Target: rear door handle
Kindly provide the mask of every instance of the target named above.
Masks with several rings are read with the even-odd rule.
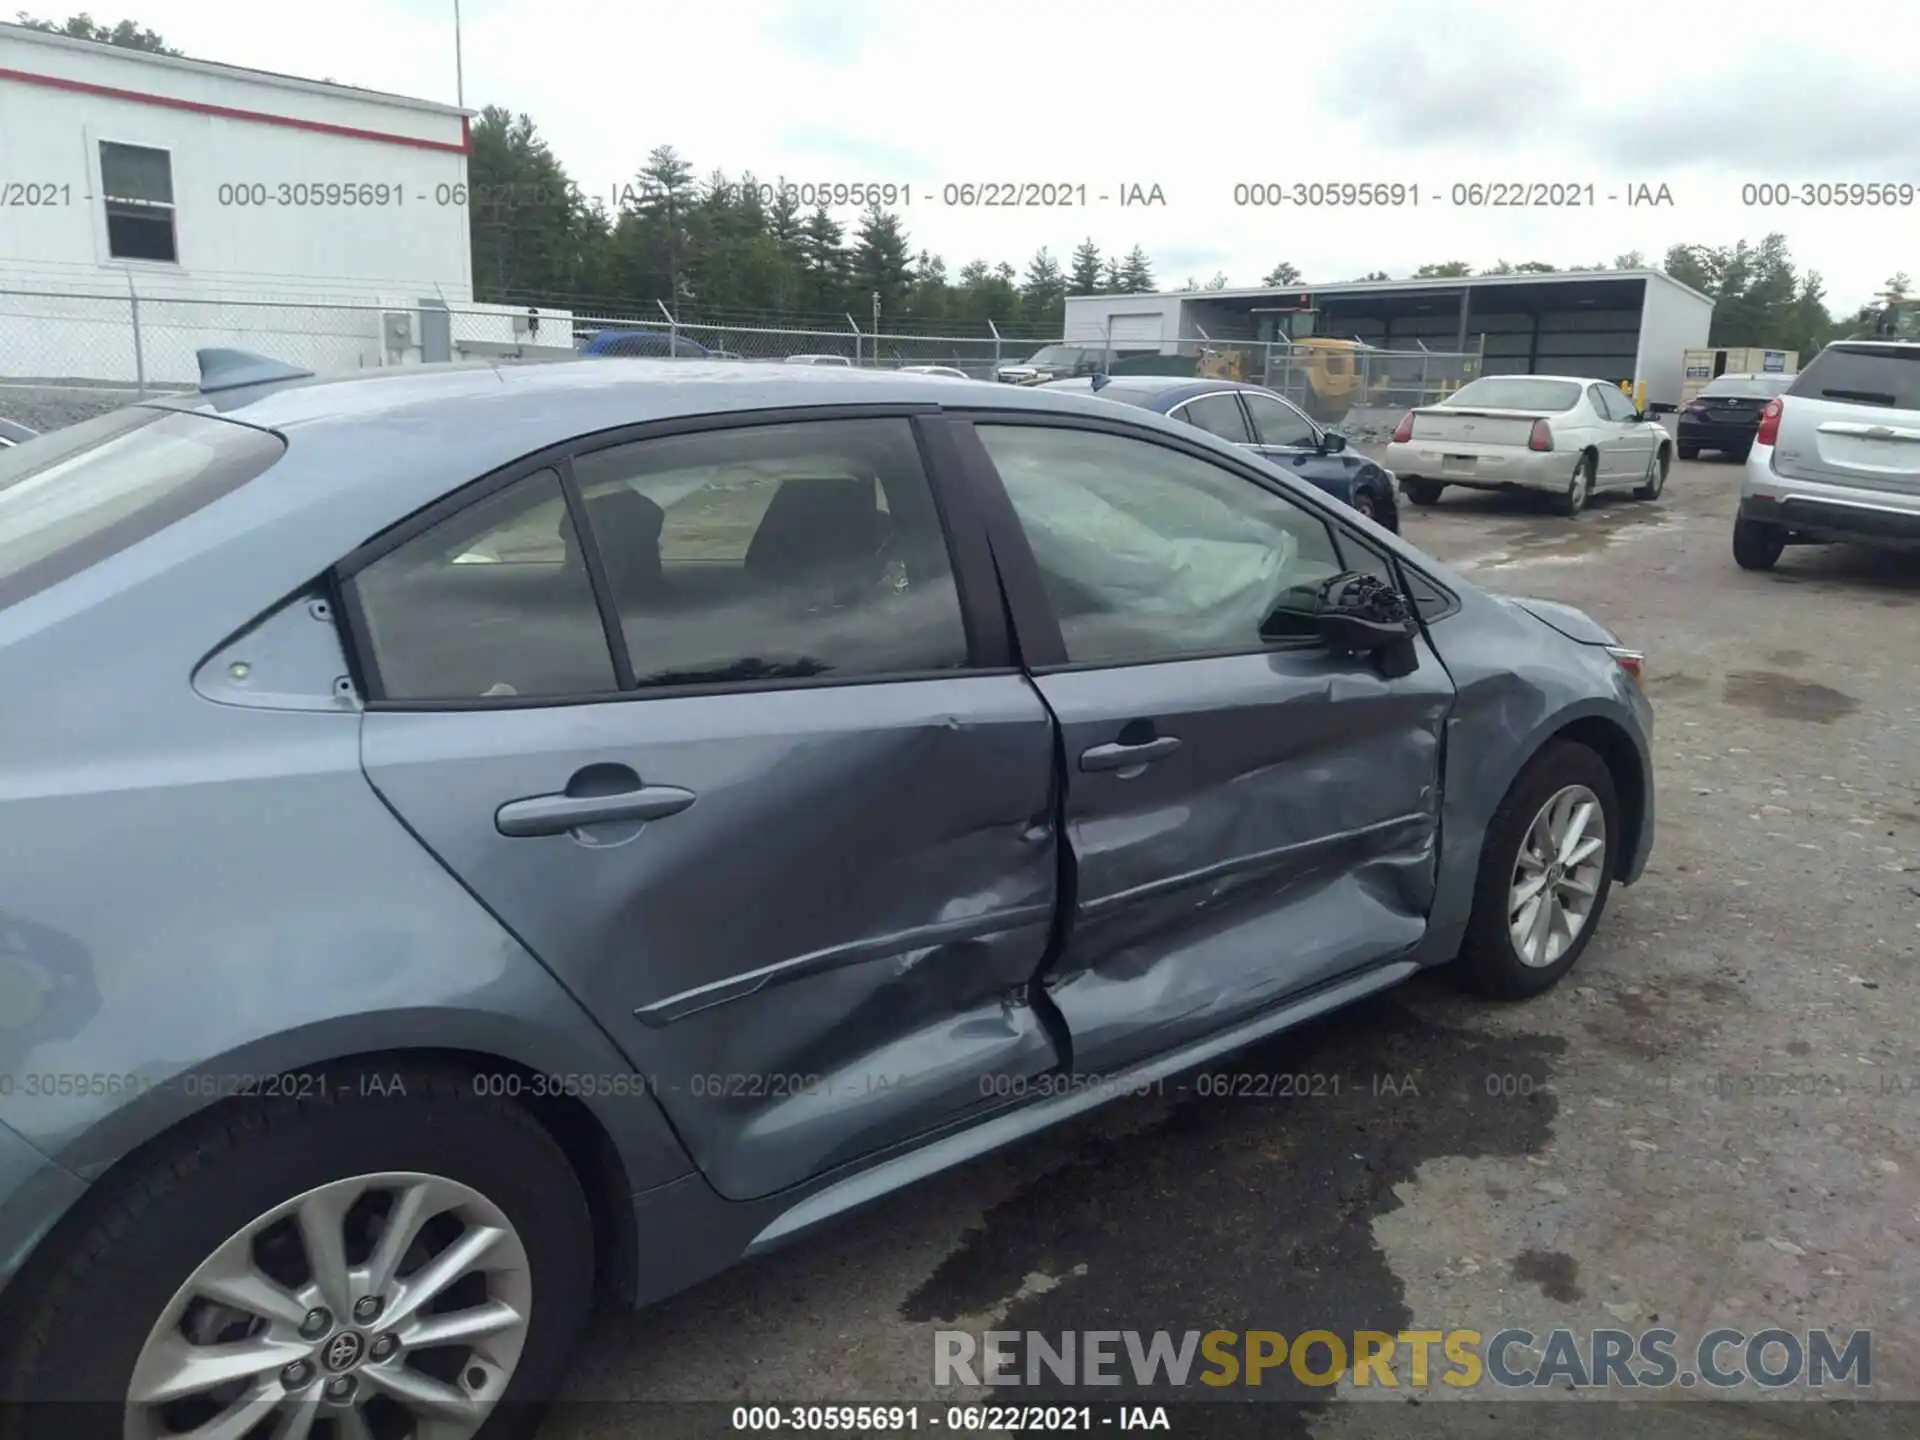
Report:
[[[1163,736],[1135,744],[1114,743],[1092,747],[1082,752],[1079,767],[1086,772],[1112,771],[1144,765],[1172,754],[1181,748],[1182,741],[1176,736]]]
[[[600,796],[571,796],[563,793],[532,797],[503,804],[496,813],[496,827],[502,835],[517,838],[558,835],[586,826],[611,822],[651,821],[674,815],[694,804],[695,793],[673,786],[644,786],[633,790]]]

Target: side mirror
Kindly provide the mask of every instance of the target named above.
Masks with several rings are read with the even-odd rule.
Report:
[[[1330,431],[1326,431],[1321,434],[1319,447],[1323,453],[1332,454],[1340,453],[1348,448],[1348,438],[1342,434]]]
[[[1373,654],[1410,641],[1418,632],[1417,618],[1407,600],[1397,589],[1376,577],[1357,572],[1345,572],[1329,579],[1320,587],[1316,615],[1316,631],[1331,651],[1341,654]]]

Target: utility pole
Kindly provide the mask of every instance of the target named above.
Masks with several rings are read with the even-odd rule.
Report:
[[[453,0],[455,49],[456,53],[456,102],[459,107],[464,109],[464,89],[460,7],[459,0]]]

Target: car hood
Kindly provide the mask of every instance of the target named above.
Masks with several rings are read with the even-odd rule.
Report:
[[[1558,602],[1536,598],[1496,594],[1495,598],[1508,607],[1520,610],[1567,637],[1582,644],[1611,646],[1619,644],[1618,637],[1583,611]]]

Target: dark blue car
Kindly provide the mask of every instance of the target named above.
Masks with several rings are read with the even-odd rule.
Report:
[[[659,330],[603,330],[595,334],[581,347],[580,354],[589,356],[711,358],[713,353],[706,347],[690,339]]]
[[[1346,437],[1323,428],[1281,395],[1259,386],[1227,380],[1141,375],[1076,377],[1050,382],[1041,388],[1091,393],[1170,416],[1247,448],[1337,498],[1390,531],[1399,532],[1393,476],[1376,463],[1348,449]]]

